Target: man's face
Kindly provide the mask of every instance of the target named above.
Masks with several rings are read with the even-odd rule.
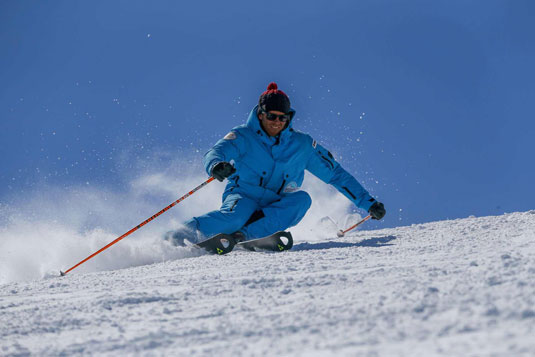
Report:
[[[276,136],[285,128],[286,122],[281,121],[281,118],[279,117],[272,121],[268,120],[265,111],[258,115],[263,128],[269,136]],[[283,115],[286,113],[282,112],[273,110],[268,112],[277,115]]]

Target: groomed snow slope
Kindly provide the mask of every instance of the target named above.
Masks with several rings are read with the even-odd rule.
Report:
[[[63,355],[84,354],[115,355],[125,354],[170,355],[272,355],[323,356],[327,355],[432,356],[535,355],[535,211],[493,217],[471,218],[373,231],[360,231],[341,239],[310,242],[297,241],[293,251],[281,253],[256,253],[236,251],[226,256],[203,255],[127,269],[83,274],[74,271],[67,276],[24,282],[11,283],[0,286],[0,355]]]

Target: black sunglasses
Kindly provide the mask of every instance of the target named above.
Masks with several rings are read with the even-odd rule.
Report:
[[[284,114],[280,115],[267,112],[263,111],[266,115],[266,119],[270,121],[274,121],[278,118],[280,122],[287,122],[291,120],[291,115],[289,114]]]

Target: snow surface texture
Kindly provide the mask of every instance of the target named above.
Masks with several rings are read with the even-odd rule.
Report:
[[[183,248],[166,247],[184,258],[119,270],[84,273],[74,271],[65,277],[7,283],[0,286],[0,355],[69,355],[76,354],[207,355],[248,356],[252,355],[339,356],[431,356],[435,355],[476,356],[534,356],[535,350],[535,211],[493,217],[471,218],[380,230],[354,232],[341,239],[304,242],[297,242],[292,251],[280,253],[261,253],[235,251],[225,256],[206,255]]]

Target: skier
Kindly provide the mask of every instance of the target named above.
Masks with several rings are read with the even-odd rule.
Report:
[[[235,127],[204,155],[204,165],[208,174],[220,181],[229,179],[222,198],[223,203],[220,209],[191,219],[184,223],[184,227],[176,231],[168,232],[166,239],[177,245],[184,245],[184,239],[195,244],[219,233],[231,234],[236,241],[265,237],[298,224],[311,205],[311,197],[299,188],[303,181],[305,169],[327,183],[332,185],[358,207],[369,212],[373,219],[382,219],[386,212],[383,204],[377,201],[360,185],[358,181],[337,163],[330,152],[306,134],[297,131],[292,128],[292,120],[296,111],[291,108],[289,97],[274,82],[269,84],[266,91],[261,94],[258,104],[251,111],[246,124]]]

